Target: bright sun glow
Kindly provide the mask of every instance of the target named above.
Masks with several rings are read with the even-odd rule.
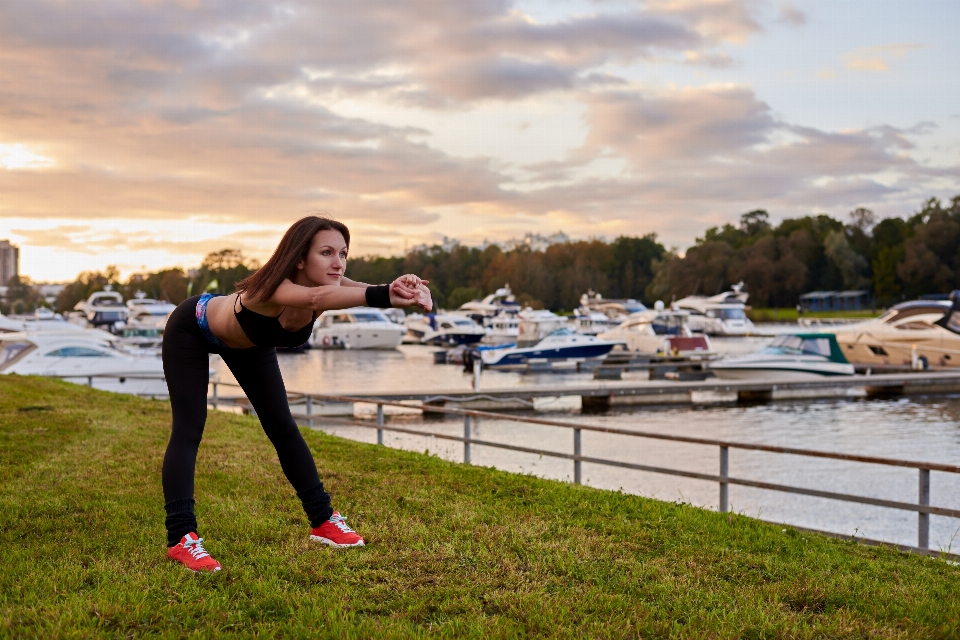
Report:
[[[53,159],[32,152],[26,145],[20,144],[0,144],[0,167],[8,170],[25,169],[39,169],[53,166],[55,163]]]

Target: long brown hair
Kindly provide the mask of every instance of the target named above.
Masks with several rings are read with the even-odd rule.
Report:
[[[340,232],[348,248],[350,243],[350,232],[343,223],[329,218],[317,216],[308,216],[297,221],[287,230],[270,259],[257,272],[235,284],[237,291],[257,300],[268,300],[276,291],[283,280],[294,276],[298,262],[306,257],[314,237],[319,231],[330,230]]]

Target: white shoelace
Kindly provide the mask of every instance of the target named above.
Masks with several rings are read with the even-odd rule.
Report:
[[[184,543],[184,547],[192,556],[196,560],[206,557],[210,557],[202,545],[204,539],[198,538],[195,540],[190,540]]]
[[[341,532],[346,533],[355,533],[345,522],[345,517],[338,514],[334,514],[330,519],[330,522],[336,526]]]

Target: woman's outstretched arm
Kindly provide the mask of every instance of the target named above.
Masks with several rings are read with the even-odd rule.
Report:
[[[308,287],[295,284],[289,280],[284,280],[268,302],[281,306],[309,309],[320,312],[366,305],[366,289],[369,285],[352,281],[347,285],[344,278],[339,285],[328,285],[313,287]],[[414,276],[403,276],[390,285],[390,302],[392,307],[406,307],[419,306],[426,311],[432,310],[432,298],[425,282]],[[417,278],[415,284],[410,278]]]

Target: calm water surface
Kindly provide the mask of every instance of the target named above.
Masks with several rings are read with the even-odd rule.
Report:
[[[953,464],[960,462],[960,397],[912,397],[881,400],[823,400],[782,402],[749,406],[618,408],[605,413],[581,413],[577,400],[557,401],[554,410],[537,415],[604,426]],[[381,393],[401,391],[429,392],[472,389],[472,376],[455,365],[433,365],[433,348],[403,345],[398,351],[311,351],[301,355],[280,355],[280,365],[289,390],[319,393]],[[730,474],[738,477],[916,503],[919,473],[914,470],[758,452],[730,451]],[[918,516],[914,513],[732,486],[729,500],[734,511],[778,522],[916,545]],[[718,448],[583,432],[583,455],[712,473],[719,472]],[[584,484],[716,509],[718,497],[717,484],[596,465],[583,464]],[[571,431],[490,419],[475,425],[473,437],[572,453]],[[572,462],[475,446],[472,463],[555,479],[572,480]],[[526,374],[483,371],[483,388],[594,384],[589,374]],[[428,452],[453,460],[462,460],[463,444],[386,432],[385,439],[389,446]],[[960,509],[960,477],[935,471],[931,475],[931,504]],[[960,549],[960,520],[931,516],[931,547]],[[446,433],[462,435],[462,420],[429,419],[426,424],[418,414],[388,416],[390,421]],[[374,431],[347,427],[327,427],[326,431],[362,441],[375,442]],[[752,338],[748,348],[738,341],[722,349],[750,351],[764,340]],[[212,364],[223,381],[233,380],[222,361]]]

